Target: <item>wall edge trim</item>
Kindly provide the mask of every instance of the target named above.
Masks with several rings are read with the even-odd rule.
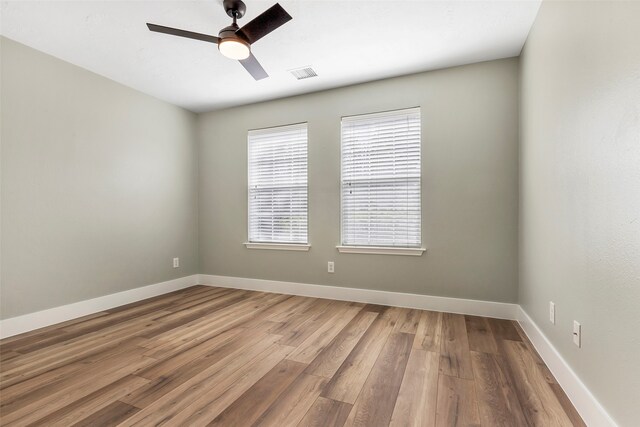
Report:
[[[584,421],[588,426],[611,427],[617,427],[616,423],[575,372],[543,332],[522,307],[518,305],[518,321],[524,331],[541,357],[552,373]]]
[[[270,280],[201,274],[199,284],[221,287],[313,297],[393,306],[463,314],[493,317],[513,320],[517,319],[518,304],[425,295],[325,285],[320,285]]]
[[[569,398],[587,425],[607,427],[618,427],[615,422],[537,325],[519,304],[507,303],[376,290],[237,277],[199,274],[187,276],[78,302],[6,319],[0,321],[0,338],[6,338],[123,305],[193,286],[200,284],[211,286],[358,302],[500,318],[518,321],[522,328]]]
[[[0,320],[0,339],[31,331],[112,308],[193,286],[198,284],[199,274],[192,275],[119,292],[91,299],[43,310],[2,320]]]

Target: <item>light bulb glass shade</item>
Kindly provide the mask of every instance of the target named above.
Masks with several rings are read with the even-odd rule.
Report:
[[[232,59],[239,60],[247,59],[250,55],[250,50],[248,45],[239,41],[231,39],[232,40],[223,40],[219,42],[218,47],[220,52],[225,56]]]

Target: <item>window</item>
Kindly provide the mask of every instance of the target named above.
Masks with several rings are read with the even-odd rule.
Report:
[[[353,252],[344,247],[358,246],[402,248],[421,248],[421,131],[420,108],[401,110],[342,118],[341,177],[341,197],[342,247],[345,252]],[[421,255],[423,248],[414,253],[407,251],[410,255]]]
[[[307,123],[250,131],[248,135],[249,233],[249,243],[307,244]],[[280,247],[284,249],[293,249],[290,247]]]

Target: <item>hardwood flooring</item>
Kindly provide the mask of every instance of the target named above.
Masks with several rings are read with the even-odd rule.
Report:
[[[197,286],[102,312],[0,341],[0,425],[31,426],[282,426],[581,426],[585,425],[518,325],[511,321],[463,315],[201,286]]]

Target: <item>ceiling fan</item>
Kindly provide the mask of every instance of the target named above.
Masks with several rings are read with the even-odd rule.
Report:
[[[252,75],[255,80],[260,80],[269,76],[251,52],[251,45],[293,18],[277,3],[245,25],[241,29],[237,24],[236,20],[243,17],[246,11],[246,6],[242,0],[223,0],[223,6],[228,16],[233,17],[233,23],[220,31],[217,37],[210,35],[148,23],[147,26],[151,31],[199,40],[217,44],[220,52],[226,57],[238,60],[248,72]]]

